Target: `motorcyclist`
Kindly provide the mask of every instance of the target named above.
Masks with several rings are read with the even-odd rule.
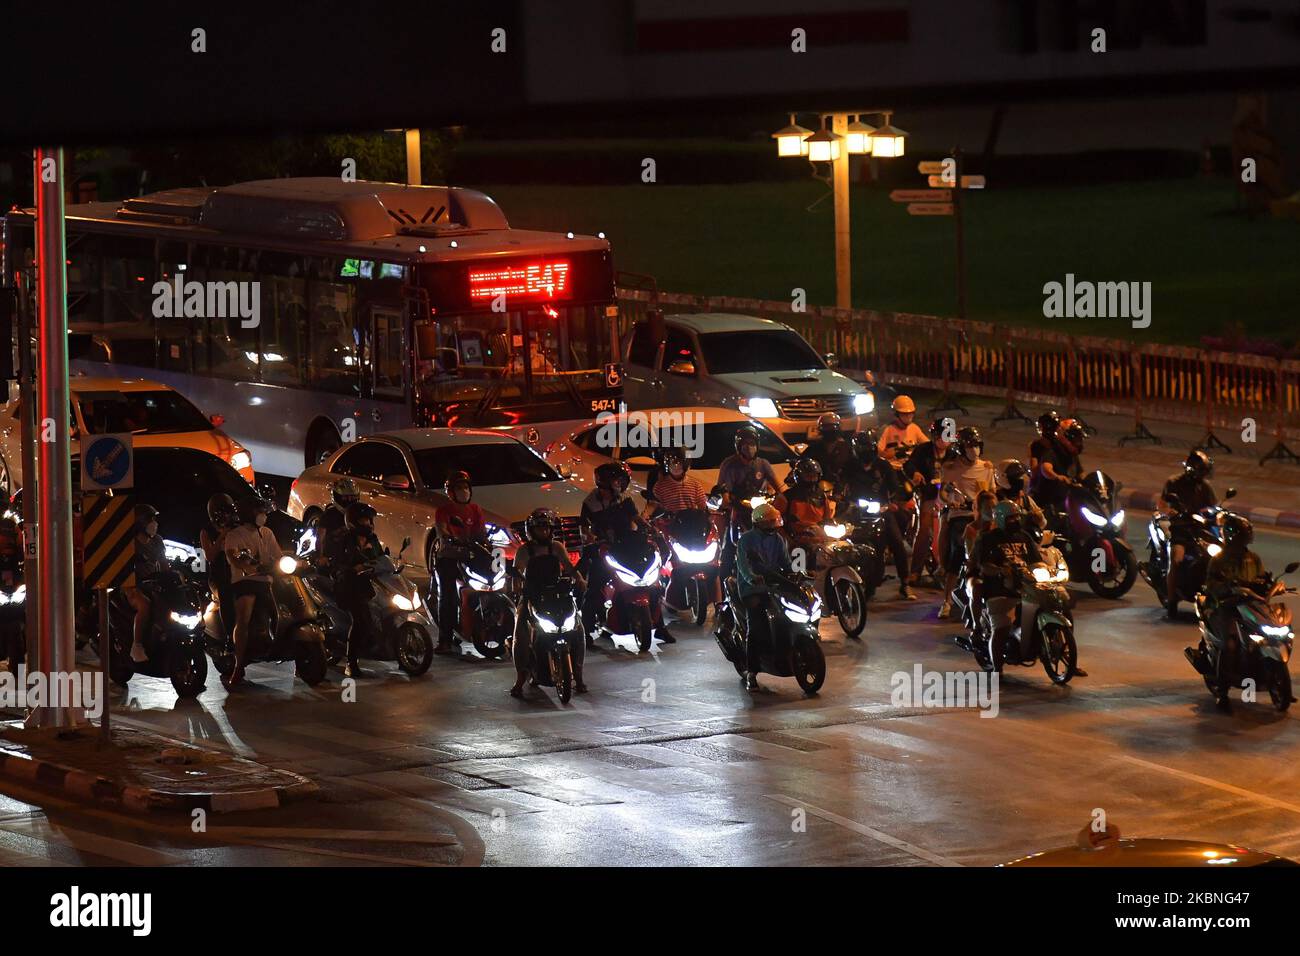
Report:
[[[322,513],[317,529],[316,564],[324,569],[328,569],[331,551],[341,546],[346,530],[345,513],[350,505],[360,500],[360,492],[355,482],[348,476],[333,483],[331,490],[331,500]],[[331,544],[331,538],[337,539]]]
[[[998,500],[1010,500],[1017,505],[1027,522],[1037,526],[1040,530],[1046,528],[1046,515],[1029,493],[1027,488],[1029,472],[1025,465],[1017,459],[1005,459],[999,462],[996,479]]]
[[[956,437],[955,422],[948,418],[939,418],[932,421],[928,429],[929,439],[916,447],[903,465],[903,474],[907,476],[913,487],[919,491],[920,503],[917,533],[913,545],[910,584],[915,585],[925,570],[927,558],[935,546],[939,522],[939,486],[942,464],[955,453],[946,436]]]
[[[231,569],[231,594],[235,601],[235,625],[233,630],[234,666],[230,674],[222,676],[223,685],[229,690],[243,683],[252,616],[258,600],[271,603],[271,570],[283,554],[274,535],[266,525],[271,503],[257,495],[251,495],[238,502],[237,509],[240,524],[226,533],[224,545],[226,557]]]
[[[458,622],[459,594],[459,563],[469,545],[486,541],[486,519],[480,507],[472,501],[473,492],[471,476],[466,472],[460,469],[448,475],[444,483],[444,490],[449,500],[435,510],[435,525],[438,536],[438,554],[435,562],[436,572],[439,640],[435,648],[436,653],[445,654],[453,651],[453,643],[460,644],[455,629]]]
[[[816,436],[809,441],[805,450],[803,456],[817,461],[822,468],[823,474],[828,474],[833,471],[830,459],[831,448],[844,437],[841,415],[834,412],[826,412],[818,417],[814,429]]]
[[[374,532],[375,509],[366,503],[355,501],[348,505],[345,514],[345,536],[343,545],[335,564],[336,589],[340,602],[351,618],[347,644],[347,664],[344,671],[346,677],[359,678],[367,676],[360,667],[359,660],[361,653],[371,645],[372,625],[369,605],[375,594],[373,583],[374,564],[383,556],[383,547]]]
[[[604,587],[610,574],[600,555],[602,545],[620,540],[624,535],[634,531],[650,533],[649,527],[642,518],[634,501],[627,493],[631,482],[631,470],[622,462],[607,462],[594,469],[595,488],[583,501],[580,517],[585,543],[579,569],[588,582],[583,604],[583,619],[587,634],[587,646],[592,646],[594,630],[598,623]],[[676,638],[661,628],[661,640],[673,644]]]
[[[511,697],[522,698],[524,685],[532,672],[531,647],[530,604],[542,590],[560,577],[570,577],[581,588],[584,582],[570,561],[566,548],[555,536],[561,531],[561,519],[553,509],[538,507],[525,520],[525,542],[516,552],[513,564],[513,574],[520,587],[520,599],[515,626],[513,655],[516,668],[516,680],[510,691]],[[575,693],[587,693],[587,687],[583,680],[583,650],[580,646],[573,662]]]
[[[1041,562],[1042,554],[1033,537],[1024,530],[1021,512],[1013,502],[1001,501],[993,509],[993,529],[979,536],[971,562],[979,572],[982,583],[982,597],[995,634],[1004,633],[1014,625],[1016,612],[1021,600],[1021,585],[1017,576],[1019,567]]]
[[[891,407],[895,414],[894,420],[883,429],[878,440],[879,454],[895,469],[902,469],[905,461],[915,448],[928,440],[927,434],[915,421],[916,405],[911,397],[902,393],[893,400]]]
[[[1177,618],[1178,592],[1178,579],[1177,570],[1186,555],[1186,547],[1196,542],[1194,515],[1204,509],[1218,505],[1218,499],[1208,480],[1213,474],[1213,461],[1203,450],[1193,449],[1185,459],[1182,472],[1172,476],[1164,483],[1160,500],[1162,510],[1175,512],[1170,520],[1167,538],[1166,611],[1168,619],[1173,620]],[[1177,497],[1179,507],[1175,508],[1170,496]]]
[[[1052,447],[1053,439],[1060,425],[1060,416],[1054,408],[1040,414],[1036,422],[1038,436],[1030,443],[1028,455],[1029,463],[1028,468],[1031,475],[1035,474],[1047,451]]]
[[[764,574],[775,571],[788,573],[792,568],[784,537],[778,532],[783,523],[781,512],[770,501],[754,509],[751,528],[738,541],[736,565],[739,594],[745,608],[747,627],[745,686],[752,691],[760,689],[757,679],[761,651],[772,639],[766,606],[767,592]]]
[[[941,524],[939,547],[945,573],[944,599],[939,612],[939,619],[947,619],[952,613],[951,593],[956,584],[965,558],[961,533],[974,514],[970,509],[980,491],[996,492],[996,470],[994,465],[982,457],[983,443],[979,430],[971,425],[958,430],[954,446],[958,454],[943,464],[940,475],[941,485],[941,499],[949,508]]]
[[[1049,446],[1045,448],[1031,477],[1030,491],[1035,500],[1048,514],[1049,523],[1054,525],[1064,511],[1066,498],[1071,487],[1076,484],[1082,472],[1080,456],[1084,448],[1085,432],[1081,423],[1074,419],[1064,419],[1054,434]]]
[[[1225,513],[1221,522],[1220,532],[1222,551],[1210,559],[1204,588],[1208,626],[1206,630],[1207,638],[1215,642],[1217,667],[1214,672],[1216,705],[1225,712],[1232,709],[1228,698],[1230,666],[1226,642],[1231,637],[1233,599],[1237,588],[1251,585],[1264,575],[1265,567],[1261,558],[1249,546],[1253,540],[1253,525],[1242,515]],[[1209,668],[1208,662],[1189,648],[1186,653],[1200,660],[1198,667],[1204,674]]]
[[[139,504],[134,507],[135,531],[135,570],[136,586],[124,588],[124,594],[135,612],[133,626],[133,641],[130,654],[133,662],[142,663],[149,659],[143,641],[151,621],[151,602],[143,586],[148,580],[168,569],[164,543],[158,532],[158,510],[149,504]]]
[[[230,592],[231,578],[231,568],[225,554],[225,537],[227,532],[239,524],[238,513],[234,501],[228,494],[220,493],[210,496],[206,509],[209,521],[200,531],[200,543],[205,556],[210,590],[215,594],[223,628],[229,634],[235,623],[234,600]]]
[[[682,450],[677,448],[666,448],[659,455],[662,473],[648,496],[648,508],[673,514],[685,510],[696,510],[707,511],[707,499],[705,490],[698,480],[689,475],[689,460]]]
[[[780,498],[778,490],[780,485],[770,462],[758,455],[760,433],[750,425],[739,427],[734,436],[735,453],[723,460],[719,467],[717,490],[722,490],[723,506],[728,510],[730,527],[724,543],[721,571],[724,578],[730,576],[734,568],[736,541],[749,516],[743,502],[753,496],[765,491]]]
[[[812,538],[817,539],[823,537],[822,526],[831,521],[834,515],[834,501],[822,488],[822,468],[815,459],[805,457],[799,459],[791,470],[790,479],[791,487],[784,494],[784,507],[780,508],[787,533],[796,541]]]
[[[880,456],[878,439],[873,429],[854,434],[851,440],[853,456],[850,466],[846,469],[845,492],[847,500],[855,501],[861,498],[880,502],[883,508],[881,515],[885,542],[893,557],[899,582],[899,597],[904,600],[916,600],[908,582],[909,572],[908,555],[903,533],[902,510],[911,505],[911,485],[903,477],[901,471],[893,467]]]

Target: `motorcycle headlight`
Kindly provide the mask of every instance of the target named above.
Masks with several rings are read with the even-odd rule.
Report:
[[[819,615],[819,602],[815,603],[812,609],[806,609],[781,597],[780,603],[784,612],[788,619],[795,623],[806,624],[815,620],[814,611]]]
[[[198,612],[188,613],[184,613],[177,611],[173,611],[170,615],[170,619],[175,622],[188,629],[192,629],[198,626],[201,620],[201,616]]]
[[[882,503],[874,500],[858,499],[857,505],[865,514],[875,515],[880,513],[882,509]]]
[[[1223,549],[1218,543],[1211,543],[1207,545],[1206,552],[1212,557],[1219,555]]]
[[[1095,527],[1103,527],[1108,523],[1106,518],[1094,512],[1086,506],[1082,506],[1081,512],[1087,521]]]
[[[488,591],[493,589],[492,583],[486,578],[476,573],[473,569],[467,568],[466,573],[467,580],[473,590],[482,591]]]
[[[577,612],[575,611],[570,613],[563,623],[563,631],[570,631],[576,628],[577,624]]]
[[[533,619],[536,627],[544,633],[557,633],[560,628],[556,623],[549,618],[538,613],[533,613]]]
[[[285,555],[279,559],[278,566],[279,571],[283,574],[291,574],[295,573],[298,567],[298,562],[293,556]]]
[[[776,418],[778,414],[775,402],[771,398],[761,397],[752,397],[741,401],[739,411],[743,414],[755,418]]]
[[[229,462],[230,466],[237,471],[251,468],[251,457],[247,451],[239,451],[230,457]]]
[[[673,550],[678,560],[685,564],[702,564],[711,563],[716,557],[718,546],[717,541],[708,543],[703,549],[695,550],[684,547],[680,542],[673,542]]]
[[[1120,509],[1110,517],[1110,522],[1113,527],[1117,529],[1123,525],[1126,513],[1124,509]]]
[[[4,606],[10,603],[11,599],[9,595],[3,592],[0,592],[0,606]]]
[[[413,611],[420,603],[420,599],[417,593],[412,598],[401,594],[393,594],[391,598],[392,605],[403,611]]]
[[[1061,562],[1050,579],[1055,583],[1063,583],[1069,581],[1069,573],[1067,565]]]
[[[486,526],[487,538],[489,544],[499,547],[504,547],[510,545],[512,541],[511,533],[508,529],[489,524]]]
[[[1035,582],[1042,583],[1046,583],[1050,582],[1052,578],[1052,573],[1045,567],[1037,566],[1032,569],[1032,575]]]
[[[846,526],[843,524],[827,524],[822,527],[823,532],[828,538],[835,539],[839,539],[843,538],[846,532]]]
[[[870,393],[861,393],[853,395],[853,413],[858,416],[870,414],[874,411],[875,405],[874,396]]]
[[[763,496],[756,495],[744,501],[744,504],[752,510],[757,508],[764,504],[768,504],[771,499]]]
[[[1270,625],[1261,623],[1260,628],[1264,636],[1283,639],[1293,636],[1290,627],[1286,625]]]

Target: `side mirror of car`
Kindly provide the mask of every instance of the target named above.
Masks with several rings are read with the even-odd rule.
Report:
[[[1226,492],[1224,498],[1225,501],[1231,499],[1235,497],[1237,493],[1237,489],[1234,487],[1229,487]]]
[[[624,462],[630,469],[647,471],[652,470],[657,467],[657,463],[652,457],[646,456],[635,456],[624,460]]]
[[[385,490],[406,492],[411,490],[411,482],[409,477],[405,475],[389,475],[383,479],[382,486]]]
[[[694,377],[697,373],[696,366],[693,360],[689,359],[678,359],[669,364],[667,371],[670,374],[685,377]]]
[[[823,357],[828,368],[837,368],[839,364],[837,355],[833,352],[826,352]]]
[[[271,502],[275,502],[277,497],[276,487],[268,482],[262,482],[255,487],[259,496]]]

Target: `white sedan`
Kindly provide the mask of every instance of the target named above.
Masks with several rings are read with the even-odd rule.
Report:
[[[600,464],[621,460],[629,466],[638,485],[645,487],[651,469],[657,466],[653,457],[658,447],[680,447],[686,450],[690,463],[690,473],[708,490],[716,486],[721,461],[734,453],[734,435],[741,426],[748,425],[760,433],[759,454],[773,465],[778,477],[784,479],[790,466],[799,458],[798,452],[765,425],[734,410],[708,406],[627,412],[589,421],[548,445],[542,453],[558,470],[571,472],[571,480],[590,490],[594,485],[594,471]]]
[[[522,539],[524,519],[537,507],[553,508],[562,518],[564,543],[570,552],[580,551],[579,515],[586,492],[564,478],[528,445],[498,431],[452,428],[398,430],[365,437],[340,448],[320,464],[308,468],[293,482],[288,501],[288,513],[305,522],[320,514],[330,501],[333,483],[347,477],[357,484],[363,501],[376,508],[375,530],[382,543],[395,552],[405,536],[413,542],[405,558],[411,566],[428,568],[435,536],[434,517],[437,508],[448,500],[443,487],[448,475],[462,469],[472,476],[475,500],[495,527],[491,543],[504,549],[510,558]]]

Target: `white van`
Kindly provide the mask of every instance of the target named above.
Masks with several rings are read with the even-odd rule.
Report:
[[[636,322],[624,343],[625,400],[629,409],[714,405],[732,408],[765,424],[787,442],[805,442],[818,417],[827,411],[839,413],[848,432],[874,423],[875,397],[861,384],[834,369],[795,330],[777,321],[752,316],[714,313],[669,315],[663,318],[664,330],[657,336],[650,320]]]

